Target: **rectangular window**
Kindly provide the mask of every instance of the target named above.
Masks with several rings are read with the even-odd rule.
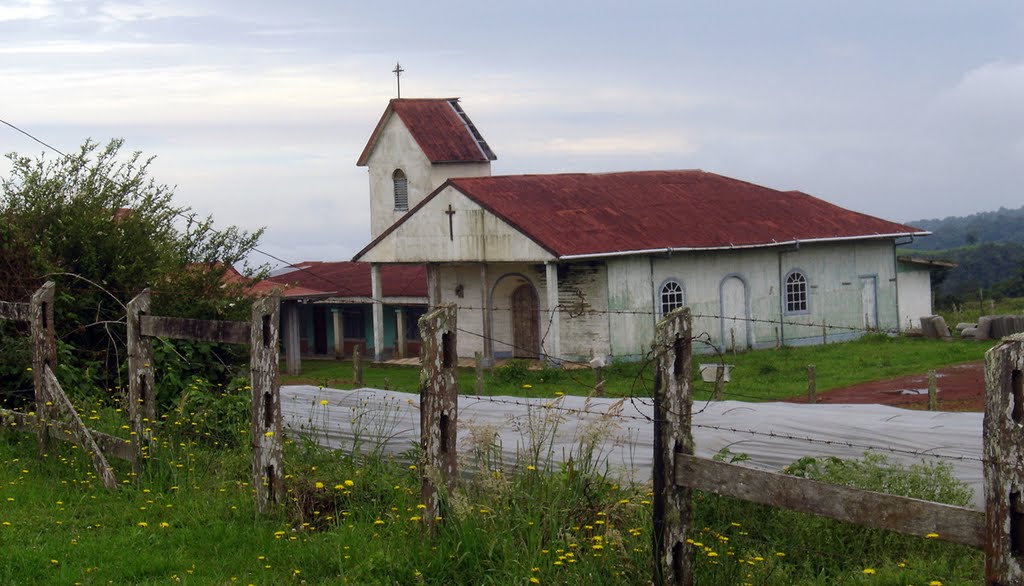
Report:
[[[364,339],[366,336],[365,321],[365,312],[361,309],[344,309],[342,313],[344,338],[349,339]]]

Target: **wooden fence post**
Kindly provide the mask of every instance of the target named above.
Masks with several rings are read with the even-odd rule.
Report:
[[[49,389],[49,382],[45,374],[47,365],[52,369],[56,369],[56,349],[53,316],[53,304],[55,285],[54,281],[48,281],[32,295],[29,307],[33,353],[32,363],[36,414],[38,423],[37,429],[40,453],[46,453],[50,447],[49,425],[56,420],[57,409]]]
[[[686,541],[692,525],[692,490],[676,483],[677,455],[693,455],[694,448],[690,425],[691,409],[691,316],[688,308],[681,308],[670,313],[656,325],[654,345],[656,355],[654,397],[654,451],[653,474],[654,489],[653,518],[654,584],[691,586],[693,582],[693,567],[692,550]]]
[[[439,486],[443,485],[449,496],[454,491],[457,472],[456,441],[458,403],[457,362],[457,308],[454,304],[439,306],[419,319],[419,325],[424,355],[420,379],[420,412],[422,459],[420,468],[421,482],[421,500],[425,507],[422,517],[427,526],[433,527],[436,520],[442,513]]]
[[[151,436],[150,430],[156,421],[155,404],[155,390],[152,341],[142,336],[141,329],[141,316],[149,313],[151,306],[151,295],[149,289],[145,289],[127,304],[127,341],[128,363],[128,409],[131,430],[134,436],[131,441],[135,459],[133,466],[134,472],[139,473],[144,457],[149,457],[147,441]]]
[[[816,383],[816,366],[810,363],[807,367],[808,380],[807,387],[807,404],[817,404]]]
[[[484,393],[484,373],[482,353],[478,351],[474,353],[475,367],[475,392],[478,396],[482,396]]]
[[[364,385],[363,370],[361,360],[362,347],[361,344],[356,344],[353,348],[353,354],[352,358],[353,364],[353,384],[360,386]]]
[[[986,408],[984,418],[984,475],[986,510],[986,556],[985,583],[990,586],[1007,586],[1024,583],[1024,427],[1024,334],[1017,334],[1006,338],[986,353]]]
[[[716,376],[713,400],[718,401],[722,401],[724,397],[725,377],[725,366],[723,363],[719,363],[716,367]]]
[[[938,411],[937,386],[937,374],[935,370],[930,370],[928,374],[928,409],[931,411]]]
[[[251,395],[252,399],[251,413],[252,477],[257,512],[263,513],[282,500],[283,486],[282,421],[278,372],[279,366],[279,329],[280,297],[272,296],[256,300],[253,304],[250,340]]]

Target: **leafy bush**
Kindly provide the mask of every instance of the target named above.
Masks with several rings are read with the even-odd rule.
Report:
[[[786,473],[792,475],[855,488],[961,506],[969,506],[973,492],[968,485],[954,476],[952,466],[940,462],[932,463],[922,462],[908,467],[891,461],[882,454],[867,452],[861,460],[846,460],[835,457],[820,458],[804,457],[788,467]]]
[[[81,392],[100,394],[123,385],[125,304],[146,287],[154,289],[153,310],[155,314],[208,319],[237,319],[248,314],[241,283],[225,286],[225,275],[234,263],[242,261],[255,247],[263,230],[250,233],[231,227],[215,230],[211,218],[198,218],[187,208],[174,205],[172,190],[148,176],[150,160],[137,153],[121,154],[122,140],[111,140],[105,147],[89,140],[75,153],[52,160],[35,160],[10,153],[11,173],[0,179],[0,268],[4,270],[0,299],[24,302],[48,279],[57,283],[53,309],[58,338],[70,349],[61,352],[62,381]],[[24,356],[17,346],[0,345],[0,383],[23,385]]]

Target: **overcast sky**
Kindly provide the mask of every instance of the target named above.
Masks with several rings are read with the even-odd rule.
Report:
[[[0,117],[68,152],[87,139],[126,138],[127,148],[157,157],[151,171],[158,181],[175,187],[177,201],[226,225],[267,229],[261,248],[287,260],[346,260],[368,241],[368,174],[354,163],[387,102],[395,93],[394,62],[403,63],[403,97],[461,97],[463,106],[497,154],[493,174],[698,168],[780,189],[798,189],[849,208],[901,222],[1024,205],[1024,1],[665,1],[378,2],[225,0],[123,1],[0,0]],[[0,151],[37,155],[45,148],[0,125]]]

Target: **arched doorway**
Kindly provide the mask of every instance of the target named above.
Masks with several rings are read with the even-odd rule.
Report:
[[[721,347],[730,350],[745,350],[750,347],[749,322],[750,318],[746,284],[739,276],[732,275],[725,278],[721,284],[721,320],[722,328]]]
[[[513,357],[518,358],[524,358],[535,359],[539,357],[540,338],[539,333],[539,303],[536,291],[531,284],[525,283],[516,288],[511,294],[511,307],[513,350]]]

